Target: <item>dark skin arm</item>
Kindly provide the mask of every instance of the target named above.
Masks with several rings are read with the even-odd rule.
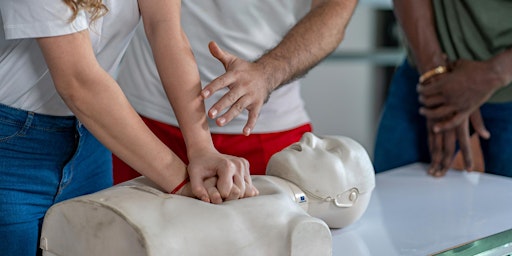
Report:
[[[412,51],[415,62],[420,73],[422,74],[439,66],[447,66],[448,64],[439,42],[435,28],[435,24],[433,8],[431,1],[425,0],[407,1],[409,0],[394,0],[395,15],[403,29],[406,38]],[[442,131],[433,128],[438,124],[446,119],[446,117],[427,116],[428,143],[431,156],[431,161],[428,173],[437,177],[444,176],[446,172],[451,166],[455,152],[455,145],[458,140],[463,157],[466,170],[472,170],[473,166],[473,162],[469,140],[469,122],[471,121],[473,126],[478,133],[484,136],[488,134],[481,120],[479,110],[475,108],[474,113],[470,120],[469,115],[457,125]],[[434,76],[423,83],[422,88],[428,87],[440,79],[443,79],[452,75],[451,73],[446,73]],[[436,105],[432,103],[429,107]]]
[[[420,100],[426,106],[420,110],[425,116],[433,118],[445,118],[445,121],[436,124],[434,128],[437,131],[443,131],[455,127],[466,117],[477,109],[489,99],[495,91],[512,82],[512,48],[501,53],[486,61],[481,61],[459,60],[452,64],[450,75],[436,81],[429,85],[419,85],[418,90],[421,94]]]
[[[485,61],[458,60],[450,65],[450,73],[435,80],[431,84],[418,86],[418,91],[420,94],[420,101],[425,106],[420,109],[420,113],[424,115],[429,119],[436,119],[440,120],[431,128],[437,133],[443,133],[466,124],[469,117],[474,127],[476,127],[475,120],[483,125],[478,108],[485,103],[492,95],[498,89],[508,84],[512,81],[512,50],[509,49]],[[490,134],[484,129],[475,129],[482,138],[489,138]]]

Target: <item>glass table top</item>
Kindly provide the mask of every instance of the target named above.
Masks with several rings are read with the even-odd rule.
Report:
[[[499,256],[512,256],[512,229],[510,229],[505,231],[486,237],[461,245],[439,253],[433,256]]]

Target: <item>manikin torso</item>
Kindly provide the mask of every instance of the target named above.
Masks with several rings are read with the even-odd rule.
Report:
[[[69,200],[56,205],[47,212],[41,237],[41,247],[45,256],[84,255],[150,255],[154,256],[169,255],[331,255],[331,235],[329,227],[338,228],[351,224],[358,219],[366,209],[374,186],[373,168],[367,155],[360,145],[345,137],[326,137],[321,139],[308,132],[301,141],[276,154],[269,163],[266,176],[253,176],[253,182],[260,192],[259,196],[226,202],[217,205],[186,197],[165,193],[143,176],[99,192]],[[321,155],[324,163],[306,160],[309,156],[318,159]],[[314,162],[317,169],[312,172],[309,165]],[[344,161],[348,163],[343,167],[338,165]],[[338,185],[331,186],[334,179]],[[301,170],[297,165],[307,168]],[[336,153],[330,152],[337,147]]]
[[[252,180],[260,191],[261,196],[226,202],[220,205],[211,204],[186,197],[166,194],[156,189],[144,176],[101,192],[67,201],[49,211],[45,220],[41,243],[45,256],[84,255],[113,255],[134,256],[149,255],[153,256],[178,255],[331,255],[331,235],[328,226],[322,221],[309,215],[275,184],[264,176],[257,176]]]

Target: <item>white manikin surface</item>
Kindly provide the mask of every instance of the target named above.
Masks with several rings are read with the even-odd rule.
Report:
[[[141,177],[97,193],[65,201],[51,208],[46,215],[41,238],[41,245],[44,256],[118,255],[127,256],[200,255],[260,255],[264,256],[303,255],[332,255],[331,233],[327,225],[319,219],[310,216],[284,191],[272,181],[276,177],[254,176],[253,181],[260,191],[261,196],[226,202],[218,206],[191,198],[163,193],[145,178]]]
[[[149,255],[153,256],[176,255],[259,255],[269,256],[331,255],[332,249],[330,228],[342,228],[358,220],[367,208],[375,182],[373,167],[367,153],[360,144],[349,138],[341,136],[318,137],[311,133],[306,133],[300,141],[275,154],[270,160],[267,169],[267,176],[252,176],[253,182],[260,192],[260,196],[225,202],[219,205],[205,203],[197,199],[164,193],[144,176],[93,194],[72,199],[55,205],[47,212],[43,226],[41,244],[45,256],[116,255],[130,256]]]
[[[296,184],[309,199],[307,211],[310,215],[324,220],[330,228],[343,228],[357,221],[366,210],[370,200],[372,192],[375,186],[375,175],[372,163],[365,149],[357,142],[350,138],[343,136],[317,136],[312,133],[305,133],[299,142],[293,144],[272,156],[267,166],[266,175],[279,177],[290,183]]]

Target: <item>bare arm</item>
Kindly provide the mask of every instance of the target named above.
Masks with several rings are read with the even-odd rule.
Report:
[[[278,45],[255,62],[262,66],[269,75],[268,79],[273,89],[303,75],[333,51],[341,42],[344,36],[346,28],[357,4],[357,0],[313,0],[310,12],[292,28]]]
[[[417,0],[413,1],[403,0],[394,0],[394,8],[395,14],[404,32],[419,72],[423,74],[440,66],[448,67],[448,61],[441,48],[435,26],[435,21],[432,2],[428,0]],[[429,169],[430,174],[436,176],[443,176],[451,166],[455,152],[455,144],[458,140],[464,160],[466,169],[471,170],[473,165],[472,162],[471,149],[469,143],[469,120],[477,132],[484,136],[487,132],[478,112],[473,114],[470,120],[468,116],[457,125],[448,130],[441,132],[435,131],[434,127],[444,120],[438,117],[427,117],[428,140],[431,157],[431,161]],[[430,87],[439,80],[453,75],[446,73],[440,75],[436,75],[419,85],[419,87]],[[443,104],[440,100],[436,105]],[[422,95],[419,100],[423,103]]]
[[[181,6],[180,1],[152,0],[140,0],[139,4],[147,37],[152,49],[155,62],[167,96],[175,112],[186,143],[188,156],[190,163],[188,167],[193,190],[195,194],[205,194],[203,182],[206,178],[218,176],[218,189],[220,193],[213,193],[217,203],[221,198],[233,199],[245,196],[254,196],[257,190],[253,187],[249,174],[249,168],[248,163],[245,159],[221,154],[214,148],[206,118],[204,102],[200,94],[201,88],[199,75],[194,57],[187,38],[181,27],[179,13],[173,10],[180,10]],[[240,191],[233,190],[233,182]]]
[[[152,180],[166,191],[169,192],[185,178],[186,168],[183,162],[151,133],[128,102],[121,90],[113,78],[100,67],[93,53],[88,31],[84,30],[82,32],[61,36],[42,38],[37,40],[41,48],[58,92],[75,115],[106,147],[135,169]]]
[[[404,32],[407,41],[412,51],[419,72],[423,73],[436,67],[446,65],[446,59],[439,43],[435,27],[435,22],[434,18],[432,2],[428,0],[417,0],[413,1],[407,0],[394,0],[394,12],[397,19]]]
[[[224,108],[230,108],[227,112],[217,119],[217,124],[223,126],[245,109],[249,110],[249,119],[242,133],[248,135],[254,126],[262,106],[273,90],[303,75],[317,64],[337,47],[343,39],[346,28],[356,6],[358,0],[313,0],[310,12],[290,30],[278,45],[266,53],[254,62],[248,62],[223,51],[215,44],[210,44],[210,50],[215,57],[221,61],[226,69],[226,73],[213,81],[203,89],[202,94],[207,97],[222,88],[229,87],[230,91],[209,110],[209,116],[214,119]]]

